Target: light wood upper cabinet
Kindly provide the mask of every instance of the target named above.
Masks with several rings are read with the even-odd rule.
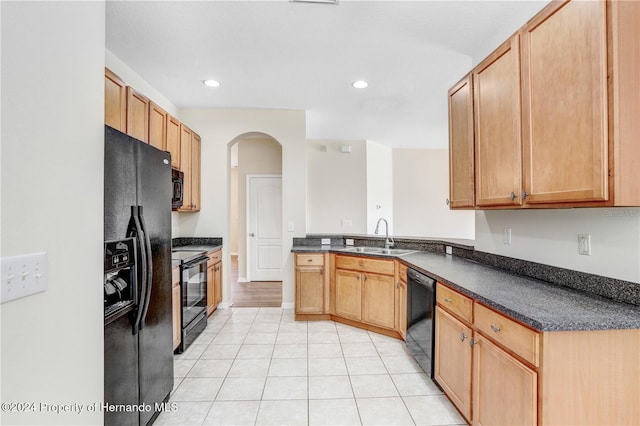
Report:
[[[105,124],[122,132],[126,132],[126,120],[127,116],[126,105],[127,100],[126,85],[120,78],[108,69],[105,67]]]
[[[180,126],[180,169],[184,174],[183,199],[183,206],[178,209],[178,211],[185,212],[196,212],[200,210],[201,174],[201,137],[192,131],[182,123]]]
[[[166,141],[166,149],[171,155],[171,166],[176,169],[180,169],[180,138],[181,134],[180,127],[180,121],[168,114],[167,120]]]
[[[180,170],[184,173],[183,192],[183,206],[178,209],[180,211],[191,211],[192,207],[191,190],[191,165],[192,157],[191,152],[192,146],[191,142],[192,132],[188,127],[181,123],[180,128]]]
[[[192,131],[191,148],[191,195],[192,211],[200,211],[201,189],[201,139],[199,135]]]
[[[154,103],[150,101],[149,112],[149,144],[163,151],[167,151],[167,126],[168,114],[164,110]]]
[[[474,165],[474,129],[472,75],[470,74],[449,90],[448,100],[449,116],[449,135],[450,187],[449,202],[450,208],[473,208],[475,204]]]
[[[607,36],[606,3],[597,1],[572,1],[554,4],[527,24],[521,31],[522,49],[523,115],[524,137],[524,182],[527,203],[602,201],[608,199],[608,153]]]
[[[147,143],[149,139],[149,111],[150,103],[149,99],[142,94],[131,87],[127,85],[127,129],[126,133],[131,136]]]
[[[473,72],[475,123],[475,149],[476,205],[483,206],[521,205],[521,154],[520,65],[519,40],[517,35],[502,45],[480,64]]]

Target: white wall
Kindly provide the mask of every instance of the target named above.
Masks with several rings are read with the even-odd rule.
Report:
[[[377,222],[381,218],[386,218],[389,227],[388,231],[391,236],[394,232],[393,201],[393,177],[392,148],[370,141],[366,141],[366,151],[367,199],[366,203],[367,215],[367,234],[374,234]],[[384,237],[384,225],[381,224],[380,232]]]
[[[395,234],[402,236],[433,237],[474,239],[475,217],[474,211],[451,211],[445,203],[449,195],[448,179],[449,167],[448,150],[393,149],[393,197]]]
[[[630,281],[640,282],[640,208],[587,208],[583,209],[566,209],[503,211],[477,211],[476,216],[476,249],[488,252]],[[578,250],[577,234],[591,234],[592,256],[579,255]],[[512,228],[512,245],[503,244],[503,228]]]
[[[33,413],[0,412],[0,424],[102,424],[103,417],[100,411],[88,413],[86,406],[103,401],[103,304],[102,300],[103,212],[104,88],[105,2],[1,2],[2,71],[1,78],[1,139],[2,143],[1,186],[1,237],[2,257],[46,250],[48,258],[48,291],[0,305],[1,331],[1,402],[29,402],[53,404],[81,404],[85,408],[82,414],[74,413],[58,414],[40,411]]]
[[[230,204],[237,199],[236,217],[230,217],[230,228],[232,228],[235,220],[237,229],[238,275],[238,279],[242,281],[246,280],[247,274],[247,233],[246,229],[247,219],[246,213],[247,203],[247,185],[246,179],[248,174],[282,174],[282,147],[278,142],[269,137],[261,137],[257,138],[252,136],[251,138],[242,138],[237,141],[238,149],[238,168],[234,169],[237,173],[237,187],[236,194],[232,194],[233,180],[230,185]],[[234,209],[230,205],[230,213]]]
[[[308,220],[307,233],[367,234],[367,147],[365,141],[319,140],[309,140],[307,144],[307,161],[308,167],[307,186],[307,214]],[[339,148],[344,145],[348,145],[352,148],[350,153],[342,153]],[[342,226],[343,220],[351,220],[351,226]],[[325,152],[322,147],[327,147]]]
[[[222,236],[226,245],[229,240],[229,168],[230,144],[240,135],[257,132],[266,134],[272,137],[282,145],[283,207],[283,306],[293,308],[294,296],[294,264],[291,250],[293,237],[304,237],[306,232],[306,172],[305,115],[304,111],[287,110],[185,110],[181,111],[182,117],[202,138],[202,209],[200,213],[179,215],[180,231],[183,236]],[[224,303],[230,302],[230,288],[226,277],[229,268],[224,268]],[[225,245],[223,253],[226,262],[229,262],[229,248]],[[294,231],[288,233],[286,225],[293,221]]]

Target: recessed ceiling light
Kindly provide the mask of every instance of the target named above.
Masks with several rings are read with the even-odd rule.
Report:
[[[365,81],[361,80],[357,80],[352,83],[352,86],[355,88],[362,89],[368,87],[368,83]]]
[[[209,87],[216,87],[220,86],[220,84],[219,82],[215,80],[209,79],[210,80],[205,80],[204,79],[203,84]]]

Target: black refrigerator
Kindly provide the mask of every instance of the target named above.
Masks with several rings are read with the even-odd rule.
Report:
[[[119,314],[111,314],[104,330],[104,402],[114,410],[104,409],[104,420],[106,425],[147,425],[157,417],[173,386],[173,367],[171,261],[171,204],[172,200],[171,159],[169,154],[105,125],[104,190],[104,242],[134,237],[135,246],[136,277],[133,281],[135,298],[132,310]],[[120,410],[118,406],[137,407],[133,410]]]

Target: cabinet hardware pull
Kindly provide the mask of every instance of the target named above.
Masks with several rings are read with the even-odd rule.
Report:
[[[309,262],[312,262],[314,260],[310,258],[311,259],[306,260]]]
[[[472,347],[477,344],[479,345],[482,342],[478,340],[471,338],[473,339],[470,339],[469,343],[471,347]]]
[[[364,262],[360,261],[359,260],[358,264],[360,267],[364,267]]]
[[[490,326],[493,331],[497,333],[501,331],[501,328],[492,324]]]
[[[517,197],[514,192],[511,192],[510,197],[511,201],[514,201],[516,198]]]
[[[451,303],[452,301],[453,300],[449,298],[445,298],[444,301],[447,303]]]
[[[524,201],[529,194],[528,195],[526,191],[522,191],[522,200]]]
[[[355,277],[357,278],[355,279],[360,280],[360,276],[359,275]]]
[[[399,288],[400,287],[400,283],[398,283],[400,282],[396,283],[396,288]]]
[[[460,334],[460,338],[463,343],[464,341],[467,337],[464,333],[465,332],[461,332]]]
[[[322,277],[323,273],[323,270],[320,270],[320,274]]]

